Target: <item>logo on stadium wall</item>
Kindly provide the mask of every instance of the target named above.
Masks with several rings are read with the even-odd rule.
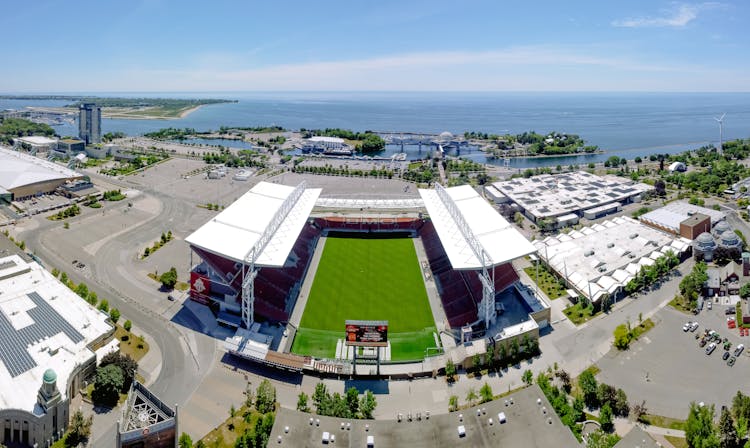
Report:
[[[211,289],[210,281],[206,278],[195,272],[191,272],[191,282],[190,295],[192,299],[201,303],[206,304],[208,303],[208,297],[210,294],[210,287]]]
[[[193,289],[197,292],[201,294],[205,292],[206,291],[206,287],[205,286],[202,278],[198,277],[194,282],[193,285]]]

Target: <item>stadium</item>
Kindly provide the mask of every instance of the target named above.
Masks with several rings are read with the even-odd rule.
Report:
[[[539,328],[548,325],[550,307],[521,282],[511,262],[537,250],[469,186],[420,190],[420,198],[361,200],[321,197],[322,190],[261,182],[185,239],[191,248],[190,298],[209,307],[221,325],[236,330],[235,336],[227,338],[224,345],[231,354],[298,372],[308,369],[331,374],[385,374],[390,366],[419,362],[419,371],[432,371],[443,367],[448,358],[460,364],[474,354],[488,352],[494,343],[524,337],[538,338]]]

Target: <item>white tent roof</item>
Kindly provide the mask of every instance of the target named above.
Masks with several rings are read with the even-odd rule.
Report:
[[[214,218],[192,233],[186,240],[189,244],[232,260],[243,262],[246,255],[259,240],[284,202],[294,192],[294,187],[264,182],[260,182]],[[320,194],[321,189],[306,189],[276,231],[270,241],[257,258],[256,265],[278,267],[283,266],[303,226],[310,214]]]
[[[536,248],[516,229],[512,225],[493,209],[487,201],[481,198],[471,186],[460,186],[444,189],[447,194],[479,243],[489,256],[488,266],[498,265],[535,252]],[[420,189],[419,192],[432,219],[439,237],[454,269],[478,269],[482,267],[482,263],[473,252],[469,243],[460,230],[458,224],[435,190]]]
[[[81,178],[82,175],[55,163],[27,154],[0,147],[0,186],[9,191],[24,186],[54,180],[61,180]]]

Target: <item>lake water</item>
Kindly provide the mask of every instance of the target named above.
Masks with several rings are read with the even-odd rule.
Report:
[[[102,119],[103,132],[118,131],[136,135],[166,127],[190,127],[200,130],[216,129],[221,126],[245,126],[278,125],[291,129],[338,127],[361,131],[365,130],[436,133],[447,131],[458,134],[468,131],[516,134],[531,130],[543,132],[555,131],[578,134],[591,144],[600,146],[607,154],[533,159],[512,159],[511,166],[522,167],[577,164],[601,161],[614,154],[630,159],[655,153],[674,153],[718,141],[718,125],[713,118],[725,112],[724,140],[750,136],[750,93],[452,93],[346,92],[186,93],[134,93],[127,96],[212,97],[235,99],[240,102],[205,106],[185,118],[177,120],[138,120]],[[61,101],[0,100],[0,109],[15,108],[31,105],[44,106],[61,105]],[[56,128],[60,135],[77,135],[76,126],[64,125]],[[482,153],[462,151],[461,155],[479,161],[485,161]],[[420,154],[415,148],[404,148],[411,159]],[[384,155],[400,151],[400,147],[390,147]],[[123,93],[100,93],[99,96],[123,96]]]

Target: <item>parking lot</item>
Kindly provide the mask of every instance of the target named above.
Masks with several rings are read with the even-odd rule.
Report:
[[[653,319],[657,324],[653,329],[623,353],[613,349],[597,363],[601,370],[599,380],[623,389],[632,403],[639,403],[645,399],[649,413],[685,419],[691,401],[717,404],[717,409],[722,405],[729,405],[737,390],[747,393],[745,379],[750,371],[750,361],[747,350],[743,350],[731,368],[723,358],[723,343],[719,344],[711,354],[707,356],[705,347],[700,347],[696,335],[702,336],[706,327],[716,331],[722,340],[726,338],[730,342],[732,355],[738,344],[742,343],[747,346],[750,342],[750,337],[740,337],[738,329],[728,330],[724,305],[714,304],[712,310],[705,309],[696,316],[684,314],[669,307],[662,309]],[[695,332],[682,330],[687,321],[696,321],[699,326]]]

